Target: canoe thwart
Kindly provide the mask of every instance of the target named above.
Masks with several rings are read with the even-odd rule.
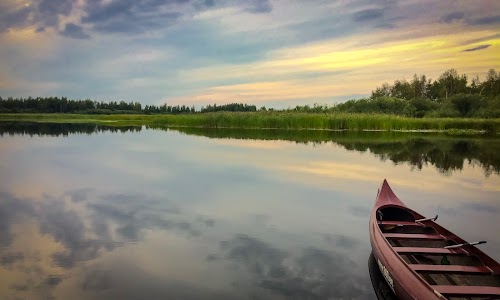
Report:
[[[387,239],[404,239],[425,240],[442,240],[446,239],[441,235],[437,234],[414,234],[408,233],[410,234],[402,233],[383,233],[384,237]]]
[[[451,265],[437,265],[415,264],[409,264],[409,267],[413,270],[417,272],[434,273],[456,273],[479,274],[489,274],[493,273],[492,270],[485,266],[473,266]]]
[[[486,286],[466,286],[444,285],[432,285],[432,288],[437,291],[441,294],[447,296],[460,296],[465,297],[465,296],[469,297],[480,296],[500,296],[500,287]]]
[[[393,247],[393,248],[397,253],[402,254],[419,254],[440,255],[456,255],[465,254],[461,251],[456,251],[452,249],[438,248],[415,247],[414,247]]]
[[[381,225],[399,226],[413,226],[424,227],[424,225],[419,223],[402,221],[378,221],[378,224]]]

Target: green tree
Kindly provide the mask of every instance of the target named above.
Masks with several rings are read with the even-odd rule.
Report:
[[[437,83],[437,92],[439,98],[447,98],[460,93],[466,93],[467,89],[467,75],[458,75],[458,73],[455,69],[451,69],[446,71],[438,78]]]
[[[409,83],[404,79],[402,80],[396,80],[393,85],[391,89],[391,97],[408,100],[414,98],[414,92],[412,87],[410,83]]]
[[[483,97],[479,95],[466,94],[460,93],[462,94],[457,94],[451,97],[450,96],[450,100],[455,109],[459,112],[461,117],[471,117],[475,111],[482,107],[484,103]]]
[[[377,88],[373,91],[372,92],[371,98],[386,97],[392,96],[391,95],[391,86],[386,82],[384,82],[381,87],[375,87]]]

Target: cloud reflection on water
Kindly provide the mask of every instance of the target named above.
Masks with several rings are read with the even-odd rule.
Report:
[[[245,235],[237,235],[229,240],[221,242],[220,246],[225,260],[235,263],[243,267],[252,274],[252,280],[260,287],[271,292],[272,295],[278,295],[290,299],[327,299],[333,297],[341,299],[355,299],[366,293],[366,284],[361,277],[353,273],[356,264],[346,255],[326,250],[314,248],[305,248],[300,250],[298,255],[293,255],[256,238]]]
[[[443,175],[432,165],[423,165],[421,171],[412,171],[407,164],[395,164],[389,159],[382,161],[368,151],[351,151],[333,142],[314,145],[285,141],[274,142],[238,140],[237,145],[172,132],[144,130],[139,133],[122,134],[70,135],[64,138],[50,137],[9,136],[0,138],[2,174],[10,175],[0,183],[0,297],[35,295],[40,299],[89,299],[128,299],[169,297],[188,299],[265,299],[312,298],[369,299],[373,296],[365,264],[369,251],[367,223],[380,178],[388,176],[398,195],[414,208],[427,215],[441,209],[452,213],[440,215],[440,222],[465,237],[474,238],[494,234],[495,216],[498,212],[498,174],[485,177],[482,169],[465,163],[461,171]],[[494,255],[500,247],[494,240],[485,245],[486,252]]]
[[[10,284],[11,288],[17,291],[29,291],[39,286],[57,286],[63,281],[63,277],[52,274],[44,274],[44,264],[54,265],[62,275],[65,269],[79,268],[79,264],[94,260],[119,247],[125,246],[131,242],[144,241],[145,230],[159,229],[195,237],[199,236],[204,228],[215,226],[215,220],[208,217],[180,215],[180,210],[163,199],[148,198],[144,195],[121,195],[117,194],[88,197],[90,189],[81,189],[66,192],[60,197],[54,197],[47,195],[40,199],[19,198],[4,192],[0,193],[0,225],[1,229],[0,242],[0,267],[13,271],[16,277],[24,277],[18,273],[27,265],[31,264],[36,267],[37,272],[41,276],[39,280],[28,279],[25,283]],[[50,257],[33,258],[24,253],[25,249],[13,251],[10,246],[20,237],[15,235],[14,227],[18,224],[22,224],[29,219],[31,223],[36,221],[40,236],[49,236],[53,242],[62,246],[61,250],[50,253]],[[65,201],[65,195],[71,195],[71,201]]]

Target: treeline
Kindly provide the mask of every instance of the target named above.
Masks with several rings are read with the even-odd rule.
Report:
[[[144,107],[138,102],[131,102],[119,101],[103,102],[93,101],[89,99],[83,100],[74,100],[63,97],[14,98],[10,97],[6,99],[0,98],[0,113],[72,113],[95,114],[186,114],[198,112],[216,112],[224,111],[237,112],[251,112],[257,110],[256,106],[240,103],[233,103],[221,105],[214,104],[202,107],[200,111],[197,111],[194,106],[189,107],[185,105],[170,106],[166,104],[160,105],[145,105]]]
[[[194,106],[190,107],[185,105],[170,106],[166,104],[160,106],[152,105],[146,105],[143,107],[141,103],[137,102],[113,101],[109,102],[103,102],[93,101],[89,99],[83,100],[74,100],[64,97],[60,97],[14,98],[10,97],[6,99],[0,98],[0,113],[71,113],[94,114],[158,114],[165,113],[174,114],[195,113]]]
[[[202,113],[207,112],[231,111],[236,112],[255,112],[257,109],[255,105],[251,105],[240,103],[233,103],[229,104],[226,104],[217,106],[216,104],[212,105],[209,104],[207,107],[202,107],[201,110]]]
[[[458,73],[454,68],[441,74],[438,79],[433,81],[424,75],[418,76],[416,73],[411,81],[397,80],[391,85],[386,83],[372,91],[371,97],[366,99],[352,100],[337,105],[331,109],[341,112],[366,113],[380,113],[400,115],[411,117],[467,117],[500,118],[500,73],[491,68],[487,74],[486,80],[481,82],[477,76],[469,82],[467,75]]]
[[[332,113],[368,113],[387,114],[418,118],[425,117],[458,117],[481,118],[500,118],[500,73],[491,68],[487,74],[485,81],[481,81],[477,76],[471,80],[464,74],[459,74],[454,68],[446,71],[435,80],[429,79],[424,75],[414,75],[412,80],[397,80],[392,84],[385,83],[375,89],[369,98],[353,100],[338,104],[328,105],[298,106],[280,111],[283,112]],[[91,114],[185,114],[219,112],[223,111],[234,112],[257,112],[257,106],[240,103],[233,103],[221,105],[209,105],[197,111],[194,106],[145,105],[144,107],[138,102],[113,101],[109,102],[87,100],[71,100],[64,97],[11,98],[4,99],[0,98],[0,113],[68,113]],[[278,111],[271,108],[260,107],[259,111]]]

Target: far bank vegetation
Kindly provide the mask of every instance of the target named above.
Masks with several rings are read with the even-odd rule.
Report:
[[[58,113],[91,114],[191,114],[222,112],[266,113],[272,110],[273,114],[296,112],[303,113],[382,114],[400,116],[412,118],[500,118],[500,73],[493,69],[489,70],[484,81],[480,81],[479,77],[469,78],[464,74],[460,74],[454,69],[450,69],[441,74],[435,81],[424,75],[414,75],[412,79],[408,81],[404,79],[395,80],[393,84],[385,83],[373,90],[370,97],[361,99],[351,100],[338,104],[323,105],[317,104],[312,106],[306,105],[281,110],[240,103],[234,103],[221,105],[213,104],[197,109],[193,106],[182,105],[172,106],[167,104],[159,105],[143,105],[139,102],[112,101],[72,100],[65,97],[56,97],[0,98],[0,113]]]

